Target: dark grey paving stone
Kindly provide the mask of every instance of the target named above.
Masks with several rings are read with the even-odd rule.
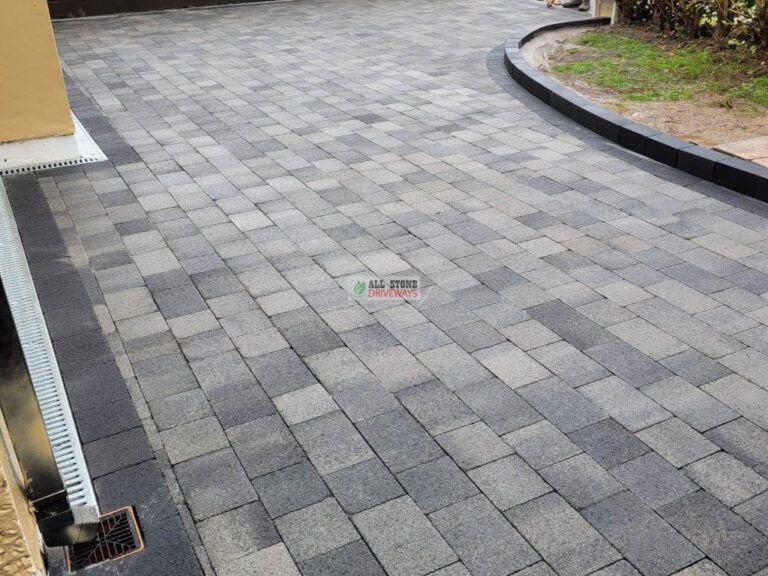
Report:
[[[569,434],[569,438],[601,465],[606,468],[611,468],[632,460],[648,452],[649,448],[613,419],[607,419],[576,431]]]
[[[100,363],[66,372],[62,371],[62,377],[71,404],[74,411],[83,411],[93,409],[118,400],[132,401],[130,397],[124,380],[113,358]]]
[[[108,437],[140,426],[141,422],[137,414],[135,406],[129,398],[119,397],[113,402],[102,404],[98,410],[94,409],[75,412],[75,420],[81,443],[86,443]]]
[[[661,518],[632,494],[624,491],[581,512],[584,518],[591,524],[612,544],[645,576],[666,576],[678,571],[703,557],[702,552],[694,546]]]
[[[506,338],[497,331],[490,325],[485,322],[479,321],[450,329],[446,332],[457,344],[466,350],[471,353],[500,343],[506,341]]]
[[[359,540],[342,547],[299,564],[299,569],[304,576],[385,576],[383,569],[364,542]]]
[[[359,355],[364,355],[379,351],[389,347],[397,345],[398,341],[384,328],[379,324],[373,324],[342,333],[341,337],[346,345],[354,352]]]
[[[618,482],[604,469],[596,462],[586,454],[581,454],[539,470],[543,478],[552,486],[573,506],[578,509],[584,508],[609,497],[623,490],[622,485]]]
[[[260,498],[271,518],[275,518],[323,500],[331,494],[323,481],[308,461],[300,463],[254,479],[253,484]]]
[[[395,473],[437,458],[443,454],[441,449],[419,424],[405,410],[397,410],[367,420],[359,423],[359,430],[377,454],[391,471]]]
[[[497,434],[504,434],[532,424],[542,419],[542,416],[514,391],[498,379],[493,379],[486,382],[460,389],[457,393],[460,399],[470,408]]]
[[[449,457],[444,457],[412,468],[398,474],[399,480],[415,503],[427,514],[470,497],[478,493],[477,488]]]
[[[608,418],[606,413],[584,396],[563,382],[559,378],[553,377],[529,385],[516,390],[524,399],[548,420],[566,434]]]
[[[201,360],[207,361],[214,361],[223,356],[228,352],[234,353],[234,345],[224,330],[218,329],[191,336],[180,340],[179,343],[183,353],[190,362]],[[240,359],[241,369],[245,369],[244,364]]]
[[[270,473],[302,461],[304,457],[300,447],[279,416],[273,415],[230,428],[226,432],[231,443],[249,477],[253,478]]]
[[[656,453],[650,453],[625,463],[611,470],[611,474],[630,490],[648,506],[655,509],[697,490],[697,485],[692,482],[682,473]]]
[[[688,350],[676,355],[663,359],[661,363],[674,373],[680,376],[695,386],[700,386],[729,375],[732,371],[716,361],[695,350]]]
[[[333,392],[333,398],[353,423],[360,422],[376,416],[385,414],[401,407],[394,395],[381,384],[378,379],[370,374],[358,377],[344,383],[341,389]]]
[[[704,433],[705,437],[719,446],[724,450],[742,461],[750,467],[768,466],[768,432],[745,418],[740,418]]]
[[[190,277],[201,294],[206,300],[238,292],[243,290],[243,286],[234,274],[227,268],[218,269],[191,275]]]
[[[403,495],[403,490],[395,478],[381,462],[378,458],[372,458],[326,476],[326,481],[340,505],[349,514],[354,514],[373,507]]]
[[[80,369],[114,359],[112,353],[101,331],[96,330],[67,336],[53,342],[54,349],[60,370],[65,372]]]
[[[230,448],[204,455],[177,465],[175,470],[178,481],[194,519],[199,521],[245,505],[258,499],[256,493],[248,479],[239,460]]]
[[[309,370],[293,350],[285,349],[247,360],[247,363],[259,383],[270,398],[318,383]]]
[[[529,315],[554,332],[562,338],[580,350],[584,350],[612,343],[615,339],[611,334],[572,308],[557,299],[526,309]]]
[[[275,406],[259,385],[254,382],[247,388],[224,398],[213,400],[211,405],[223,428],[227,429],[242,424],[276,413]]]
[[[524,283],[524,278],[507,267],[501,267],[485,272],[476,275],[476,278],[491,289],[497,292],[514,285]]]
[[[164,290],[153,292],[153,296],[161,312],[166,319],[174,318],[207,310],[207,306],[204,300],[196,288],[190,284]]]
[[[154,454],[145,434],[143,427],[137,427],[83,445],[83,450],[91,477],[97,478],[154,458]]]
[[[628,562],[626,560],[622,560],[593,573],[597,576],[639,576],[640,573]]]
[[[768,492],[765,492],[735,507],[734,511],[765,535],[768,536]]]
[[[344,414],[337,410],[328,414],[298,424],[292,428],[296,438],[320,474],[324,476],[366,460],[375,456],[360,434]]]
[[[180,354],[160,356],[141,361],[133,364],[133,369],[146,400],[150,401],[193,389],[197,387],[197,382],[184,357]]]
[[[768,539],[706,492],[698,491],[665,506],[660,509],[661,516],[671,524],[729,574],[735,576],[746,576],[755,573],[768,566]]]
[[[399,391],[397,397],[406,409],[422,424],[429,434],[434,435],[443,433],[477,421],[478,417],[452,392],[440,381],[435,380]]]
[[[479,576],[506,576],[538,561],[540,557],[510,524],[498,510],[481,494],[430,514],[430,519],[456,552],[472,574]]]
[[[660,364],[631,346],[617,339],[610,342],[584,350],[586,354],[626,382],[633,386],[638,387],[655,382],[664,378],[671,376],[670,372]]]
[[[621,555],[589,524],[557,494],[548,494],[509,510],[506,515],[514,526],[554,569],[560,576],[583,576],[621,559]]]
[[[274,525],[261,502],[254,502],[230,511],[209,518],[198,524],[198,529],[207,553],[215,566],[221,566],[232,558],[244,555],[252,551],[264,549],[281,541]]]
[[[318,319],[311,322],[304,323],[281,329],[282,334],[299,356],[305,357],[343,346],[342,342],[333,330],[321,320]]]
[[[463,305],[457,302],[451,302],[451,303],[422,310],[422,312],[427,318],[441,329],[446,330],[478,321],[478,317],[473,312]]]

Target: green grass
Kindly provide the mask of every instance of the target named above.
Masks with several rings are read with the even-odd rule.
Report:
[[[742,81],[748,72],[745,65],[733,59],[727,59],[706,49],[683,47],[671,49],[638,40],[605,33],[588,32],[577,40],[585,48],[575,55],[571,52],[562,55],[568,59],[577,61],[553,65],[553,70],[560,74],[579,77],[588,83],[598,87],[611,89],[627,100],[638,101],[672,101],[692,98],[696,93],[707,92],[721,93],[727,98],[740,98],[761,105],[768,106],[768,76],[746,81]]]

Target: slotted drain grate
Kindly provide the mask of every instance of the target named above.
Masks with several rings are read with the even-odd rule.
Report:
[[[101,516],[96,538],[93,542],[71,546],[67,551],[67,560],[71,571],[79,570],[95,564],[109,560],[115,560],[140,551],[144,548],[144,544],[133,508],[126,507]]]

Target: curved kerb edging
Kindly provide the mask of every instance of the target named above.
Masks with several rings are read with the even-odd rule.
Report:
[[[521,47],[533,38],[544,32],[572,26],[597,26],[610,24],[608,17],[550,24],[521,32],[508,40],[505,46],[505,66],[511,77],[528,91],[561,113],[589,129],[623,147],[707,181],[712,182],[738,192],[768,202],[768,168],[681,140],[675,137],[638,123],[612,112],[571,91],[527,63],[521,53]]]

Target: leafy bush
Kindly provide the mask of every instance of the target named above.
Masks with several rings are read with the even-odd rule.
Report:
[[[650,24],[665,32],[675,32],[687,38],[712,37],[724,46],[744,48],[754,51],[768,51],[768,0],[616,0],[622,22]]]

